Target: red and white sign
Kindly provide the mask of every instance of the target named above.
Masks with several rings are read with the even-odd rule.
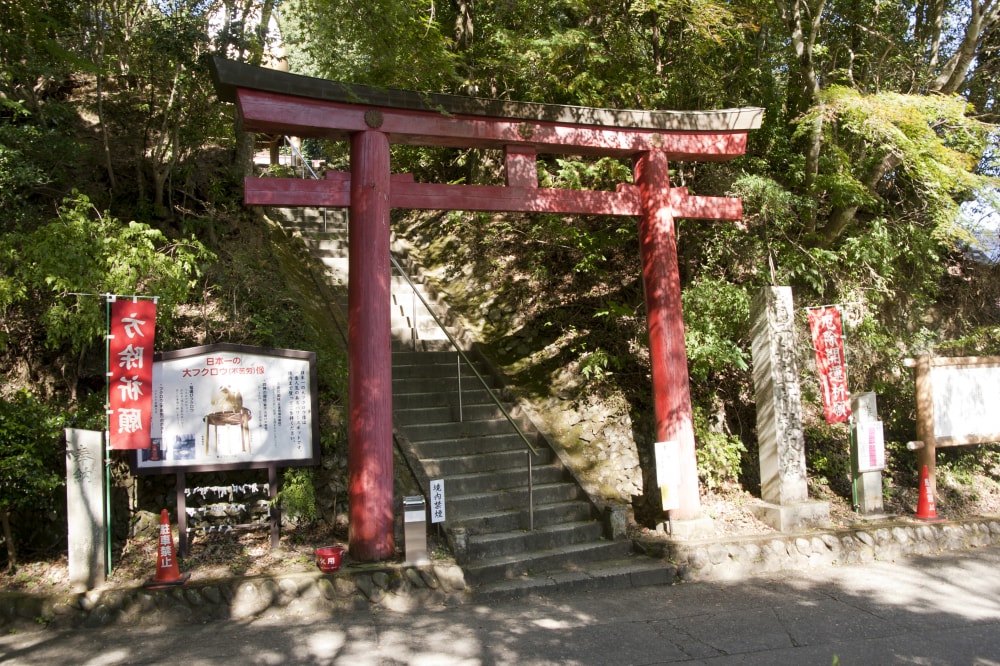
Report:
[[[826,421],[830,424],[847,421],[851,414],[842,324],[840,310],[835,306],[808,309],[808,316],[819,376]]]
[[[878,421],[863,423],[859,423],[856,430],[857,458],[857,472],[867,472],[885,469],[885,453],[883,423]]]
[[[109,393],[108,397],[109,413],[110,448],[121,450],[142,449],[150,447],[150,428],[152,413],[153,350],[155,338],[156,301],[145,299],[117,298],[109,303],[110,319],[108,339],[109,359]]]

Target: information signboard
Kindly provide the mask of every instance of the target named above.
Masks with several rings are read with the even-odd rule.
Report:
[[[134,452],[133,468],[137,474],[147,474],[316,465],[319,457],[318,415],[318,392],[316,387],[315,352],[217,344],[157,354],[153,365],[153,421],[151,427],[151,447]]]

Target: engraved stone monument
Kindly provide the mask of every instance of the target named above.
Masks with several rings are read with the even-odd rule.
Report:
[[[764,522],[781,531],[820,526],[829,523],[829,503],[808,500],[804,442],[794,327],[794,309],[790,287],[765,287],[755,297],[753,306],[752,351],[753,372],[756,400],[762,502],[752,507],[756,515]]]
[[[106,523],[105,519],[102,464],[104,432],[66,428],[66,449],[68,528],[68,568],[70,584],[76,592],[92,589],[104,582],[106,573]]]

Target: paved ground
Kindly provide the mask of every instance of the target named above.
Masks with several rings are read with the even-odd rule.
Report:
[[[607,592],[555,594],[493,604],[473,603],[401,613],[376,608],[304,617],[274,617],[244,622],[226,621],[158,629],[113,627],[59,632],[43,628],[0,637],[0,663],[12,665],[43,664],[243,664],[458,665],[623,664],[1000,664],[1000,546],[854,566],[826,567],[729,583],[690,583]]]

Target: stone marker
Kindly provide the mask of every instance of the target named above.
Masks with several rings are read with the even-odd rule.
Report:
[[[756,401],[762,502],[751,507],[761,520],[778,530],[786,531],[829,524],[829,503],[808,500],[804,435],[802,423],[801,400],[795,344],[793,301],[791,287],[765,287],[756,296],[753,304],[752,357]]]
[[[66,428],[67,505],[68,531],[68,566],[70,583],[75,591],[83,591],[94,588],[104,582],[106,573],[106,531],[102,458],[104,450],[104,432]]]

